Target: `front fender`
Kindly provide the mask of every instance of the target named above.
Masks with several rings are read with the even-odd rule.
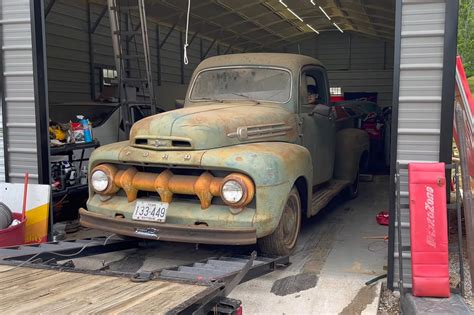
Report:
[[[201,164],[202,168],[211,167],[226,170],[237,170],[246,173],[251,176],[257,186],[268,186],[281,184],[287,182],[294,183],[298,177],[302,176],[306,177],[312,174],[312,165],[310,153],[306,148],[295,144],[278,142],[263,142],[265,143],[246,144],[209,150],[204,153],[201,159]]]
[[[312,162],[310,152],[305,148],[296,144],[276,142],[265,142],[263,143],[247,144],[209,150],[204,153],[201,160],[201,168],[214,168],[239,171],[248,174],[253,180],[256,186],[256,195],[257,209],[254,221],[258,237],[266,236],[274,231],[278,224],[289,193],[298,178],[303,177],[307,184],[306,193],[300,195],[307,198],[305,204],[310,205],[312,181]]]

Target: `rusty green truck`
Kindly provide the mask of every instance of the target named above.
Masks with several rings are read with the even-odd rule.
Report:
[[[262,251],[269,254],[284,255],[291,253],[296,243],[302,218],[313,216],[338,194],[343,193],[352,198],[357,195],[360,168],[366,163],[370,143],[366,133],[354,127],[353,122],[336,120],[330,104],[329,86],[326,69],[318,60],[303,55],[263,53],[218,56],[206,59],[195,70],[182,108],[142,119],[133,125],[129,140],[101,147],[92,153],[89,168],[89,197],[86,209],[80,209],[80,221],[82,225],[128,236],[151,239],[194,243],[240,245],[258,243]]]

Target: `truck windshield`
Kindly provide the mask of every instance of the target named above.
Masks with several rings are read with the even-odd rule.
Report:
[[[289,72],[282,69],[248,67],[241,67],[237,68],[226,68],[207,70],[201,72],[196,79],[190,96],[191,100],[202,101],[208,100],[213,101],[222,101],[247,99],[255,101],[267,101],[272,102],[285,103],[290,99],[291,87],[291,77]]]

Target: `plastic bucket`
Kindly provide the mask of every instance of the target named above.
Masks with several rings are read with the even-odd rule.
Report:
[[[25,236],[25,227],[26,219],[21,222],[22,214],[18,213],[13,213],[13,218],[21,221],[20,223],[14,226],[11,226],[5,229],[0,230],[0,247],[5,247],[19,245],[24,244]]]

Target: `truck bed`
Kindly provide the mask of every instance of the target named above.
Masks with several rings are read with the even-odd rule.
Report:
[[[48,314],[121,313],[165,313],[171,311],[179,305],[198,295],[204,294],[212,287],[159,280],[144,282],[132,282],[129,278],[50,270],[0,265],[0,309],[2,314],[24,314],[39,313]]]

